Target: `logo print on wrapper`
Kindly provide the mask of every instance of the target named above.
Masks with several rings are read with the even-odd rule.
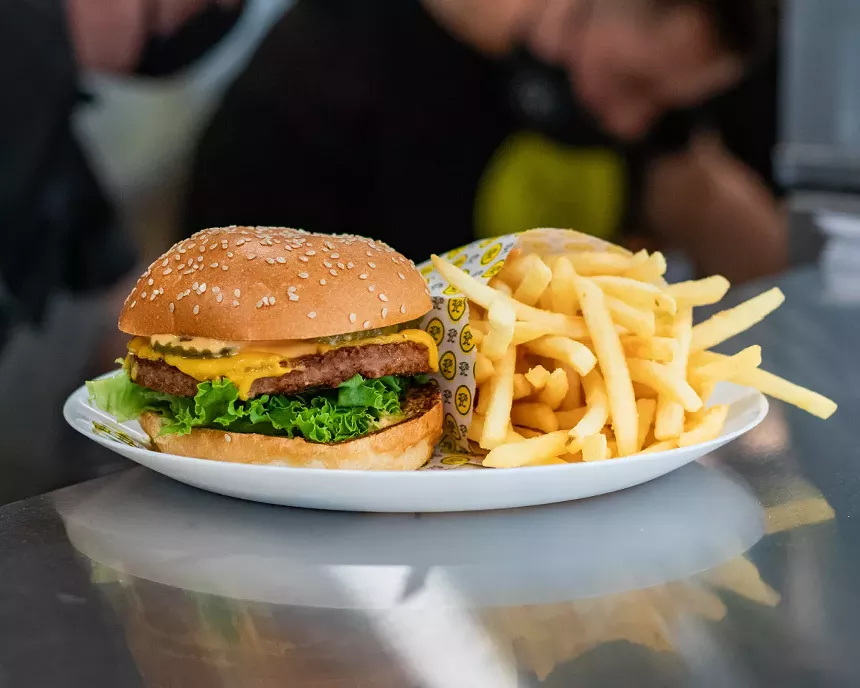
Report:
[[[460,337],[459,342],[461,351],[464,353],[470,353],[475,347],[475,341],[469,324],[467,323],[460,332]]]
[[[501,242],[495,244],[486,251],[485,251],[480,260],[481,265],[485,266],[493,262],[502,250],[502,246]]]
[[[453,380],[457,372],[457,361],[453,352],[447,351],[439,358],[439,370],[443,377],[448,380]]]
[[[447,412],[444,419],[444,433],[446,437],[456,440],[460,440],[460,435],[458,423],[453,415]]]
[[[439,318],[433,318],[427,325],[425,329],[430,334],[437,346],[441,345],[444,339],[445,331],[445,327]]]
[[[472,404],[472,395],[469,387],[465,385],[460,385],[456,391],[455,398],[455,405],[459,413],[464,416],[471,410]]]
[[[487,279],[491,279],[497,275],[501,270],[505,263],[504,259],[497,262],[483,274],[483,277]]]
[[[448,300],[447,309],[449,317],[455,322],[457,322],[462,318],[466,311],[466,302],[465,298],[455,298]]]

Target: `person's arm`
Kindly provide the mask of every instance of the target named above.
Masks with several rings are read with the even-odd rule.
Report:
[[[646,175],[643,203],[645,218],[649,228],[665,243],[680,248],[688,254],[701,274],[722,274],[734,282],[740,282],[783,271],[788,265],[788,244],[786,218],[771,192],[756,174],[724,150],[718,142],[709,138],[698,138],[686,152],[660,158],[651,164]]]

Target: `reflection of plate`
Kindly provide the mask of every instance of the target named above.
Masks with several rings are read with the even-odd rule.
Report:
[[[405,472],[343,471],[237,464],[182,457],[155,452],[93,431],[94,419],[105,424],[105,413],[96,418],[88,403],[86,390],[83,386],[70,396],[64,407],[64,416],[73,427],[97,442],[134,461],[182,482],[213,492],[261,502],[322,509],[387,512],[423,512],[480,510],[549,504],[599,495],[628,488],[664,475],[711,452],[755,427],[767,414],[767,402],[759,392],[729,384],[717,387],[713,402],[731,404],[727,425],[721,437],[711,442],[667,452],[598,463],[539,467],[510,470],[460,470]],[[135,422],[125,425],[132,439],[141,436]]]
[[[745,489],[719,471],[694,464],[660,481],[619,494],[584,501],[515,511],[425,515],[375,514],[362,515],[278,508],[235,501],[189,489],[148,472],[133,471],[57,497],[57,505],[73,545],[90,558],[113,569],[170,586],[232,598],[313,607],[386,609],[405,604],[422,609],[448,605],[489,606],[539,604],[634,590],[686,577],[739,556],[763,535],[763,516],[758,503]]]

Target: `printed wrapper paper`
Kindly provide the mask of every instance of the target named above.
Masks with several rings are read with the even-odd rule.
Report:
[[[428,260],[417,267],[429,285],[433,308],[422,320],[421,327],[432,335],[439,349],[439,374],[435,377],[441,386],[444,408],[444,425],[443,436],[430,462],[421,470],[434,470],[458,468],[481,468],[482,457],[472,453],[466,434],[471,422],[476,387],[474,379],[475,345],[469,325],[469,306],[465,297],[436,271]],[[485,285],[500,270],[511,253],[536,253],[542,256],[580,251],[617,251],[622,249],[603,241],[571,230],[549,229],[535,229],[523,233],[500,236],[479,241],[448,251],[443,257]]]

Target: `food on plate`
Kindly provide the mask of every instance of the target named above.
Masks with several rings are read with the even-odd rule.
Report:
[[[121,373],[87,383],[92,402],[122,420],[137,419],[158,450],[179,455],[225,461],[312,467],[367,469],[417,469],[428,460],[441,434],[443,413],[439,388],[428,376],[438,370],[438,352],[433,338],[414,324],[432,307],[425,283],[410,261],[381,242],[349,235],[324,235],[283,228],[230,227],[204,230],[176,244],[149,267],[130,294],[120,316],[119,329],[132,336]]]
[[[720,275],[671,285],[665,282],[666,260],[660,253],[632,252],[610,245],[607,249],[554,253],[514,249],[499,270],[486,284],[444,259],[434,255],[431,261],[439,274],[470,301],[470,327],[476,342],[475,382],[477,386],[472,424],[467,435],[475,452],[485,454],[484,466],[502,468],[582,461],[589,462],[670,450],[711,441],[721,434],[729,413],[726,405],[707,406],[716,383],[725,380],[748,386],[826,419],[836,411],[835,402],[760,369],[763,351],[754,345],[728,357],[709,350],[755,325],[781,305],[785,297],[777,287],[694,325],[693,308],[718,303],[728,291],[729,282]]]

